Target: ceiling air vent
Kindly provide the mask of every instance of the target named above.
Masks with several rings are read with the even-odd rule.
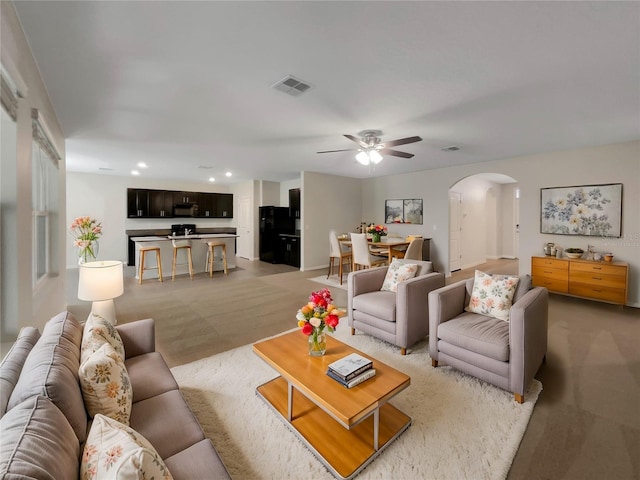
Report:
[[[452,152],[460,150],[460,147],[453,145],[451,146],[449,146],[441,148],[442,151],[448,152]]]
[[[291,75],[289,75],[284,78],[273,85],[272,84],[272,88],[283,92],[295,97],[299,96],[311,88],[311,85]]]

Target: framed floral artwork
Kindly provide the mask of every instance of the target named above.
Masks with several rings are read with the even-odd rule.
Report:
[[[621,237],[622,207],[622,183],[616,184],[590,185],[565,187],[541,188],[541,216],[540,229],[541,233],[568,235],[611,237]]]
[[[398,223],[423,224],[423,199],[399,199],[397,200],[385,200],[385,224]]]

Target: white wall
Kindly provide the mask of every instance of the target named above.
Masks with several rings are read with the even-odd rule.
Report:
[[[16,155],[13,159],[2,157],[4,172],[5,162],[13,163],[9,169],[16,187],[14,202],[15,218],[11,227],[19,239],[13,253],[17,268],[6,281],[11,282],[17,286],[17,297],[14,305],[17,318],[0,318],[3,341],[9,341],[15,338],[19,327],[33,325],[41,328],[47,320],[65,308],[64,272],[55,272],[38,285],[38,289],[32,289],[32,192],[31,183],[32,131],[31,109],[36,108],[48,127],[51,140],[61,156],[58,173],[58,205],[64,205],[65,191],[65,153],[64,136],[50,101],[13,6],[12,2],[2,1],[0,5],[1,62],[13,78],[25,87],[24,98],[18,100]],[[57,247],[51,256],[64,259],[64,225],[66,221],[63,211],[54,220],[53,230],[57,232],[58,237],[51,240]]]
[[[357,179],[336,176],[310,172],[303,172],[301,186],[301,223],[302,227],[301,266],[302,271],[329,267],[329,241],[328,232],[333,229],[339,232],[352,232],[361,220],[362,202],[362,182]]]
[[[166,180],[159,180],[136,177],[127,177],[69,172],[67,176],[67,194],[66,203],[68,223],[78,216],[90,216],[102,223],[103,234],[99,241],[99,249],[98,260],[119,260],[127,262],[127,241],[126,230],[147,229],[166,229],[175,223],[184,223],[185,219],[161,218],[145,219],[127,218],[127,188],[141,188],[226,193],[230,191],[230,186],[205,183],[177,182]],[[234,219],[210,219],[204,218],[188,219],[190,223],[195,223],[198,228],[219,227],[237,227],[236,197],[234,194]],[[77,267],[77,253],[73,246],[71,234],[67,225],[66,258],[67,269]]]
[[[564,247],[575,246],[586,247],[587,243],[595,245],[596,249],[611,251],[619,261],[627,262],[630,267],[628,304],[640,307],[640,209],[636,206],[640,205],[640,140],[625,143],[549,153],[411,173],[363,180],[362,217],[379,222],[383,222],[384,200],[390,198],[424,198],[424,224],[420,226],[398,226],[406,230],[415,229],[424,235],[433,237],[431,253],[436,267],[442,271],[448,271],[448,190],[461,179],[477,173],[490,172],[501,173],[515,179],[520,189],[520,227],[518,256],[520,273],[530,273],[530,256],[541,254],[543,243],[554,242]],[[540,233],[540,188],[559,186],[586,185],[600,183],[623,183],[623,237],[619,239],[572,236],[544,235]]]

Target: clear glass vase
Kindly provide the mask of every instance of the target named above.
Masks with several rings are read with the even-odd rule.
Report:
[[[94,240],[88,242],[83,246],[78,247],[78,258],[79,256],[78,264],[81,265],[88,262],[95,261],[97,257],[99,249],[99,244],[98,240]]]
[[[373,235],[372,233],[372,242],[380,242],[381,240],[381,235],[379,234],[374,233]]]
[[[326,332],[314,332],[308,337],[309,356],[323,356],[326,351]]]

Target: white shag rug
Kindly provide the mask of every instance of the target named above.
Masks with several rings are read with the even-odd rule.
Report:
[[[506,477],[528,423],[542,386],[538,380],[533,381],[522,405],[515,403],[512,394],[447,367],[432,368],[426,339],[413,346],[407,356],[401,356],[398,348],[362,333],[351,336],[344,318],[333,336],[409,375],[412,384],[390,402],[412,418],[412,425],[379,456],[358,475],[358,479],[434,479],[442,480],[475,479],[502,479]],[[333,479],[332,475],[255,392],[256,387],[278,375],[246,345],[233,350],[171,369],[185,397],[234,479]],[[301,333],[300,342],[307,342]]]

